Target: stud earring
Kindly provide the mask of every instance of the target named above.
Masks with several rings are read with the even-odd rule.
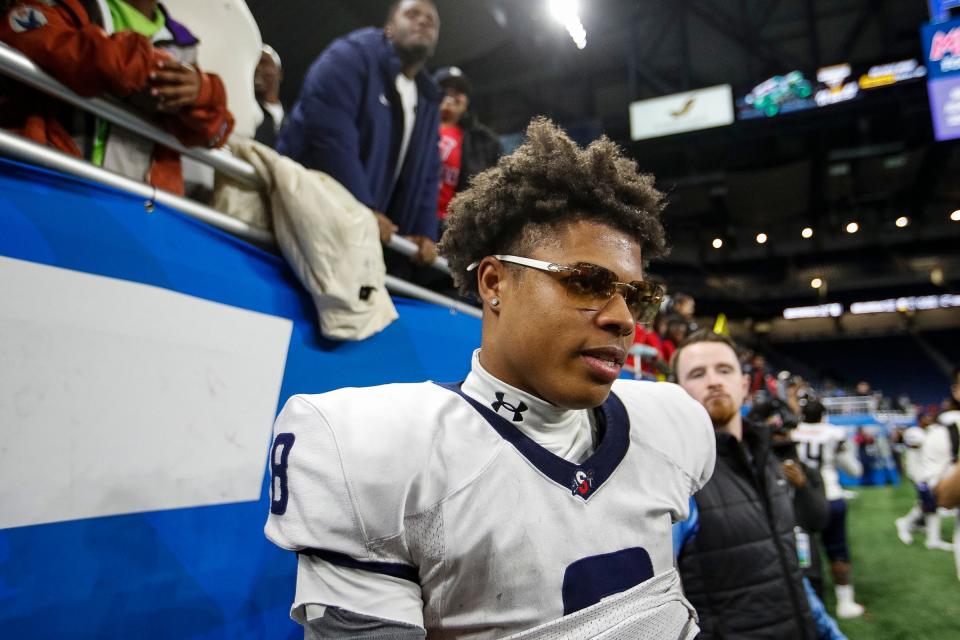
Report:
[[[500,303],[500,299],[496,297],[492,297],[489,302],[492,307],[497,307]]]

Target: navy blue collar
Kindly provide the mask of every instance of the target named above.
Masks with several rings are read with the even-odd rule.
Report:
[[[584,500],[589,499],[611,475],[625,456],[629,446],[629,419],[623,403],[611,392],[601,407],[606,423],[606,431],[599,446],[589,458],[579,464],[573,463],[545,449],[492,409],[463,393],[460,383],[435,383],[459,395],[475,408],[497,433],[539,470],[556,483]]]

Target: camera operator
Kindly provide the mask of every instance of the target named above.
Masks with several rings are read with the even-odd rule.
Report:
[[[755,422],[766,424],[771,430],[771,446],[774,454],[780,462],[784,476],[791,486],[795,513],[798,559],[805,576],[810,580],[819,595],[822,580],[817,546],[811,539],[812,535],[823,530],[827,525],[829,517],[829,506],[827,502],[822,477],[818,471],[803,463],[798,456],[796,445],[791,438],[791,431],[797,427],[798,419],[785,402],[763,390],[756,392],[753,407],[746,418]]]

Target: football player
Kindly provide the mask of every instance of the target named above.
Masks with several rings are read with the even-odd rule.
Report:
[[[853,586],[850,579],[851,566],[846,531],[846,501],[839,480],[838,468],[851,476],[859,477],[864,471],[852,447],[847,445],[846,429],[823,422],[825,408],[817,399],[808,397],[800,404],[804,420],[791,433],[799,458],[807,465],[820,471],[830,511],[827,527],[822,531],[822,538],[829,562],[837,600],[836,615],[840,618],[854,618],[863,615],[865,607],[855,602]]]
[[[903,431],[902,440],[905,448],[904,457],[904,472],[913,484],[917,493],[917,500],[908,513],[896,519],[895,524],[899,540],[903,543],[909,545],[913,543],[913,532],[920,530],[926,531],[927,515],[933,516],[929,519],[932,535],[931,542],[939,537],[940,523],[933,500],[933,496],[923,479],[922,450],[927,428],[934,423],[934,417],[928,414],[919,416],[917,426],[911,426]]]
[[[688,516],[689,498],[709,480],[716,456],[711,424],[704,409],[673,384],[618,379],[637,323],[651,321],[663,292],[644,279],[646,261],[663,254],[662,196],[610,140],[602,139],[582,150],[551,122],[539,118],[529,126],[525,144],[480,175],[452,201],[442,248],[461,293],[477,297],[483,304],[481,345],[464,382],[400,384],[291,397],[277,419],[270,463],[273,470],[272,501],[265,534],[277,544],[298,554],[297,588],[291,615],[305,626],[306,637],[355,637],[363,632],[391,638],[693,638],[698,630],[694,611],[683,596],[672,555],[672,524]]]

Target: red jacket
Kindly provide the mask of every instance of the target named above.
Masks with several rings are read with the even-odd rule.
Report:
[[[80,0],[60,0],[53,6],[42,0],[18,0],[0,20],[0,40],[20,50],[39,66],[83,97],[96,97],[108,92],[122,98],[148,89],[150,73],[161,59],[169,59],[170,55],[153,46],[148,38],[131,31],[108,34],[93,20]],[[84,156],[70,132],[75,116],[74,110],[58,100],[12,83],[13,89],[4,100],[1,126],[75,156]],[[187,146],[218,147],[225,142],[233,126],[233,119],[227,108],[226,91],[217,75],[200,72],[201,88],[196,102],[174,114],[158,114],[157,123]],[[184,190],[179,154],[163,145],[154,145],[148,176],[150,185],[181,195]]]

